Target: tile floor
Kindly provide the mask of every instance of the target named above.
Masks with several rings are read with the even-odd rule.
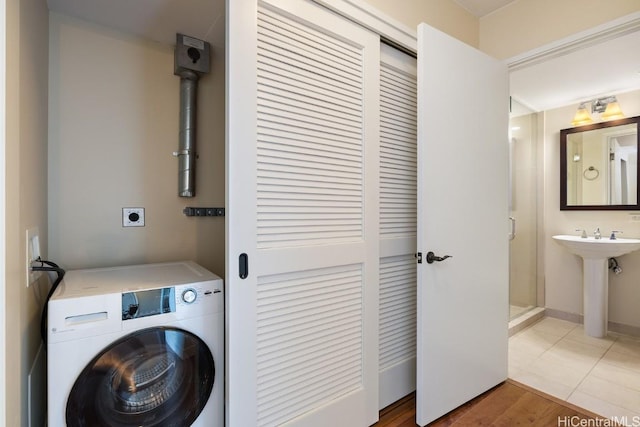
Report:
[[[585,336],[583,326],[563,320],[548,317],[509,338],[509,377],[515,380],[608,418],[615,418],[619,422],[626,420],[627,425],[640,425],[640,362],[640,338],[631,337],[613,333],[603,339],[594,338]]]

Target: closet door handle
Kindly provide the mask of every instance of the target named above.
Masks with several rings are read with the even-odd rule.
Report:
[[[449,255],[441,256],[443,257],[437,256],[433,253],[434,252],[429,251],[426,256],[426,259],[427,263],[431,264],[434,262],[441,262],[449,258],[453,257]]]
[[[246,253],[242,253],[239,257],[239,277],[242,279],[246,279],[248,276],[249,271],[248,268],[248,256]]]

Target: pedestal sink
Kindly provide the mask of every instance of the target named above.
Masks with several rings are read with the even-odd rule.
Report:
[[[583,238],[579,236],[567,235],[557,235],[552,238],[572,253],[581,256],[583,260],[584,327],[587,335],[595,337],[605,337],[607,333],[608,311],[608,258],[617,257],[640,249],[640,239],[619,238],[612,240],[607,238],[597,239],[593,237]]]

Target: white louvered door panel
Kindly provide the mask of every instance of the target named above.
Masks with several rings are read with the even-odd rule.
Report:
[[[385,44],[381,44],[380,97],[380,142],[380,291],[379,314],[379,409],[383,408],[415,390],[416,358],[416,275],[414,254],[416,250],[417,127],[417,83],[415,59]]]
[[[378,420],[378,360],[379,188],[379,37],[307,0],[275,0],[265,1],[235,0],[227,2],[227,85],[227,297],[227,424],[231,426],[367,426]],[[239,275],[241,253],[248,258],[248,275],[243,279]]]

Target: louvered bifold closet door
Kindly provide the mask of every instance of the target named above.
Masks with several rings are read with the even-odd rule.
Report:
[[[380,257],[379,356],[379,409],[383,408],[415,390],[416,336],[416,262],[415,258],[416,242],[417,134],[417,98],[416,63],[415,59],[382,43],[381,48],[380,97],[381,112],[380,149]]]
[[[253,73],[230,63],[229,79],[255,83],[254,101],[238,106],[238,110],[253,111],[255,121],[237,122],[236,139],[230,126],[228,140],[229,195],[228,256],[228,315],[229,358],[228,423],[233,426],[366,426],[377,421],[378,276],[379,272],[378,243],[378,167],[379,144],[378,103],[379,37],[307,0],[275,0],[257,3],[254,28],[243,27],[256,33]],[[228,3],[231,33],[244,29],[233,16],[248,16],[234,1]],[[248,260],[248,277],[240,279],[236,260],[243,252]],[[244,42],[238,55],[252,55],[251,40],[237,33]],[[230,84],[228,103],[237,102]],[[237,62],[251,67],[245,58]],[[245,90],[238,81],[237,91]]]

